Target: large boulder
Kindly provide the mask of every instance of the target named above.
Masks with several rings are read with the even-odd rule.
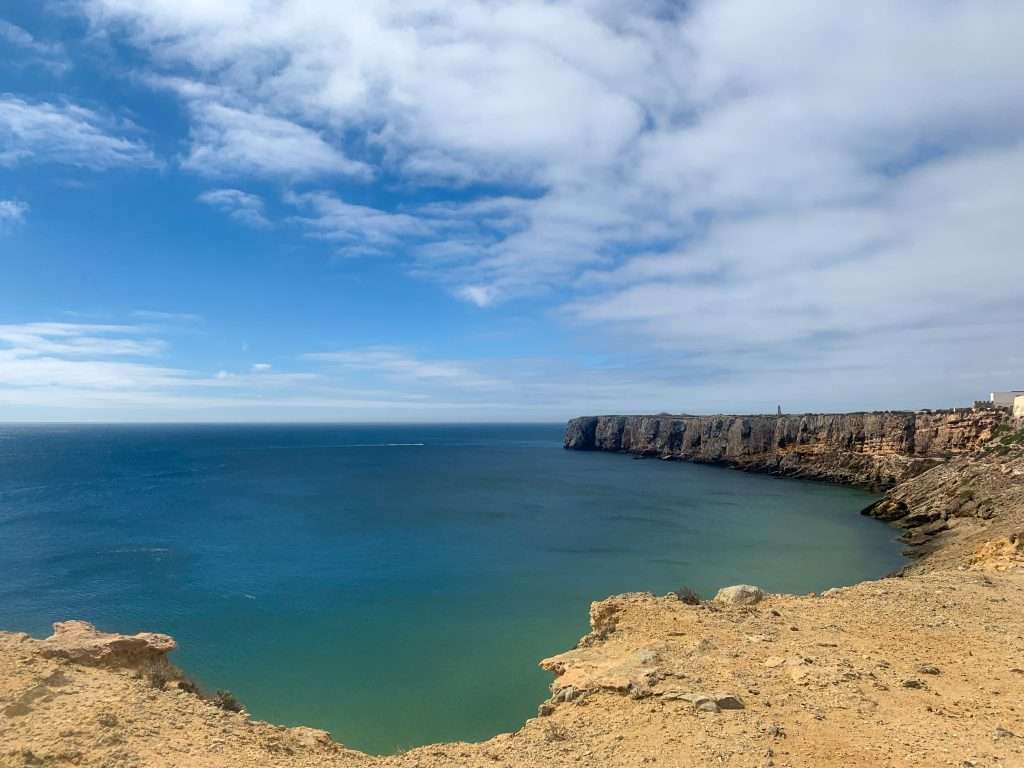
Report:
[[[140,633],[132,636],[100,632],[93,625],[83,621],[75,620],[55,623],[53,634],[41,643],[41,654],[50,658],[62,658],[85,666],[132,667],[159,659],[176,647],[174,639],[167,635],[152,633]]]
[[[765,598],[765,594],[759,587],[741,584],[722,588],[718,592],[714,598],[714,602],[722,604],[737,605],[752,605],[758,603]]]

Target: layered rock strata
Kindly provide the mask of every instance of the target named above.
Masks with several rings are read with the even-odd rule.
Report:
[[[908,479],[888,491],[883,498],[863,510],[863,514],[882,520],[905,530],[902,537],[908,546],[904,554],[917,558],[932,554],[921,567],[933,570],[946,564],[951,550],[946,544],[956,535],[964,536],[966,531],[973,531],[979,545],[995,520],[1007,510],[1024,510],[1024,431],[1008,432],[1010,450],[996,441],[987,448],[968,455],[958,456],[918,476]],[[1011,539],[1019,541],[1024,532],[1023,525],[1021,531],[1011,531]]]
[[[759,416],[715,415],[596,416],[571,419],[567,426],[564,441],[566,449],[612,451],[702,463],[720,464],[751,471],[831,481],[883,490],[958,454],[973,451],[992,438],[994,432],[1012,417],[1005,409],[979,408],[936,411]]]

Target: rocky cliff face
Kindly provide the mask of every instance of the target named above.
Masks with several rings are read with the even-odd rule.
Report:
[[[888,491],[882,499],[863,510],[863,514],[885,521],[905,530],[902,538],[909,546],[905,554],[915,557],[929,555],[927,569],[947,567],[952,564],[945,561],[953,548],[949,547],[949,536],[961,531],[966,523],[982,521],[976,528],[991,538],[987,530],[996,518],[1011,519],[1010,511],[1016,511],[1018,521],[1024,509],[1024,425],[1009,426],[999,431],[997,438],[978,451],[962,454],[926,472],[902,482]],[[1019,548],[1020,555],[1024,557],[1024,528],[1010,528],[1007,546]]]
[[[947,411],[893,412],[767,416],[690,416],[682,415],[581,417],[568,422],[564,443],[566,449],[616,451],[663,458],[717,464],[780,475],[813,478],[877,488],[887,488],[956,454],[974,450],[991,438],[994,430],[1009,419],[1009,413],[999,409],[959,409]]]

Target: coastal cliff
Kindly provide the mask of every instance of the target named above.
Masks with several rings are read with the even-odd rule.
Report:
[[[649,415],[580,417],[569,421],[563,442],[566,449],[624,452],[638,455],[722,465],[783,476],[812,478],[879,489],[888,488],[958,454],[973,451],[992,438],[996,430],[1012,418],[1007,410],[991,408],[932,411],[896,411],[835,414],[769,415]]]

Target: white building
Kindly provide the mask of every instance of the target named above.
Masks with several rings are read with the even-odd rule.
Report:
[[[1014,408],[1015,399],[1019,396],[1024,395],[1024,390],[1015,390],[1013,391],[992,392],[990,396],[990,400],[993,405],[1010,408]]]
[[[1016,418],[1024,418],[1024,393],[1015,397],[1013,405],[1013,416]]]

